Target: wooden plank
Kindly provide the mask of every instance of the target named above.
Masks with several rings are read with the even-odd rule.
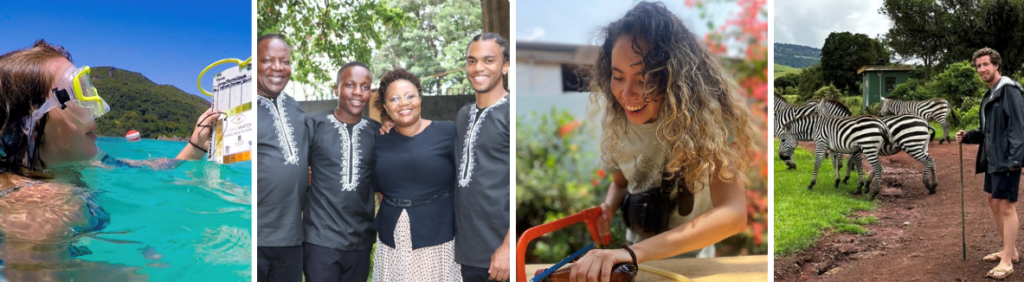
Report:
[[[767,255],[727,257],[699,259],[692,258],[682,259],[666,259],[647,262],[641,264],[681,274],[696,282],[739,281],[769,281],[768,265],[770,261]],[[635,282],[658,282],[671,280],[650,273],[640,272]],[[550,267],[552,264],[531,264],[525,266],[528,279],[532,278],[537,269]]]

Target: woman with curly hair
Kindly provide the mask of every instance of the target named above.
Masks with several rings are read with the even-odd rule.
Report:
[[[378,238],[373,267],[373,281],[461,281],[459,266],[454,259],[454,190],[456,180],[455,163],[456,128],[453,122],[428,120],[421,117],[421,83],[415,75],[403,69],[396,69],[386,73],[381,79],[375,104],[384,118],[393,121],[395,130],[377,137],[373,153],[373,178],[383,199],[373,224],[378,233]]]
[[[602,207],[603,215],[599,223],[602,235],[607,234],[610,221],[616,210],[621,209],[628,229],[626,239],[632,245],[617,249],[592,250],[575,263],[570,273],[570,281],[606,281],[614,264],[641,262],[673,257],[713,257],[715,243],[744,230],[746,223],[743,171],[747,168],[747,153],[754,147],[752,117],[736,91],[737,87],[723,70],[716,58],[700,46],[696,37],[663,4],[642,2],[602,30],[603,40],[591,81],[592,97],[603,109],[602,168],[614,177]]]

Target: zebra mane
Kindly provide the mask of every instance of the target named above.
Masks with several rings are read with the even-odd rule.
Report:
[[[782,125],[782,129],[788,131],[788,129],[791,125],[795,123],[806,119],[810,119],[820,117],[816,111],[810,111],[808,112],[796,117]]]
[[[853,115],[852,111],[843,103],[840,101],[834,98],[823,98],[821,101],[822,104],[827,104],[837,108],[844,112],[847,115]]]

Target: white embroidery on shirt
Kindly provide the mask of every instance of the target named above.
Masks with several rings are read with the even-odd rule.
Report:
[[[334,115],[330,114],[328,118],[338,130],[342,144],[342,162],[341,181],[342,187],[341,191],[354,191],[358,185],[359,173],[359,166],[361,158],[361,150],[359,146],[359,131],[368,124],[365,119],[362,120],[354,126],[351,135],[348,131],[346,124],[336,119]]]
[[[480,115],[479,120],[476,120],[476,114],[479,110],[475,103],[469,111],[469,124],[467,130],[467,134],[464,141],[464,147],[462,154],[462,161],[459,167],[459,187],[467,187],[470,182],[475,164],[475,158],[474,149],[477,138],[477,134],[480,130],[482,122],[493,108],[506,102],[508,97],[504,97],[492,105],[482,110],[483,111]]]
[[[277,105],[267,98],[262,96],[258,96],[259,102],[262,106],[266,107],[270,112],[274,120],[275,132],[280,142],[281,152],[285,159],[285,164],[297,165],[299,159],[293,135],[293,127],[289,122],[287,116],[287,111],[281,109],[280,105],[284,104],[287,97],[284,93],[278,97],[278,101]]]

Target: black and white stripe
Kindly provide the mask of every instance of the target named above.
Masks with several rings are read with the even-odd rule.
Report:
[[[880,156],[887,156],[894,155],[902,151],[906,153],[923,164],[922,182],[930,194],[934,194],[937,183],[935,172],[935,163],[928,153],[928,148],[931,137],[931,127],[926,120],[914,115],[895,115],[881,118],[890,134],[891,143],[887,143],[880,152]],[[848,116],[852,113],[841,102],[834,100],[822,100],[818,114],[842,116]],[[843,181],[846,182],[850,175],[852,166],[861,166],[858,156],[852,156],[848,165],[847,174]]]
[[[902,115],[907,114],[917,116],[929,122],[933,121],[937,122],[942,126],[945,136],[941,139],[939,143],[950,142],[950,136],[949,129],[950,125],[947,118],[950,113],[950,104],[945,99],[937,98],[921,101],[906,101],[893,98],[887,98],[883,97],[880,114],[884,116],[889,114],[896,115]]]
[[[872,191],[867,185],[863,186],[868,193],[872,201],[879,192],[881,187],[881,178],[882,168],[879,158],[879,153],[889,141],[889,133],[884,124],[880,119],[870,116],[843,117],[835,116],[823,116],[812,113],[798,118],[783,125],[783,142],[789,145],[780,146],[780,157],[785,159],[792,157],[792,152],[785,156],[781,152],[783,148],[788,149],[790,153],[795,146],[798,135],[809,136],[815,143],[816,160],[812,180],[807,189],[812,189],[816,182],[821,163],[826,154],[826,150],[830,150],[834,153],[854,154],[862,153],[874,169],[873,174],[879,174],[874,180],[875,189]],[[834,161],[835,187],[838,188],[839,182],[839,169]],[[861,184],[855,193],[861,193]],[[864,175],[860,175],[861,181]]]

